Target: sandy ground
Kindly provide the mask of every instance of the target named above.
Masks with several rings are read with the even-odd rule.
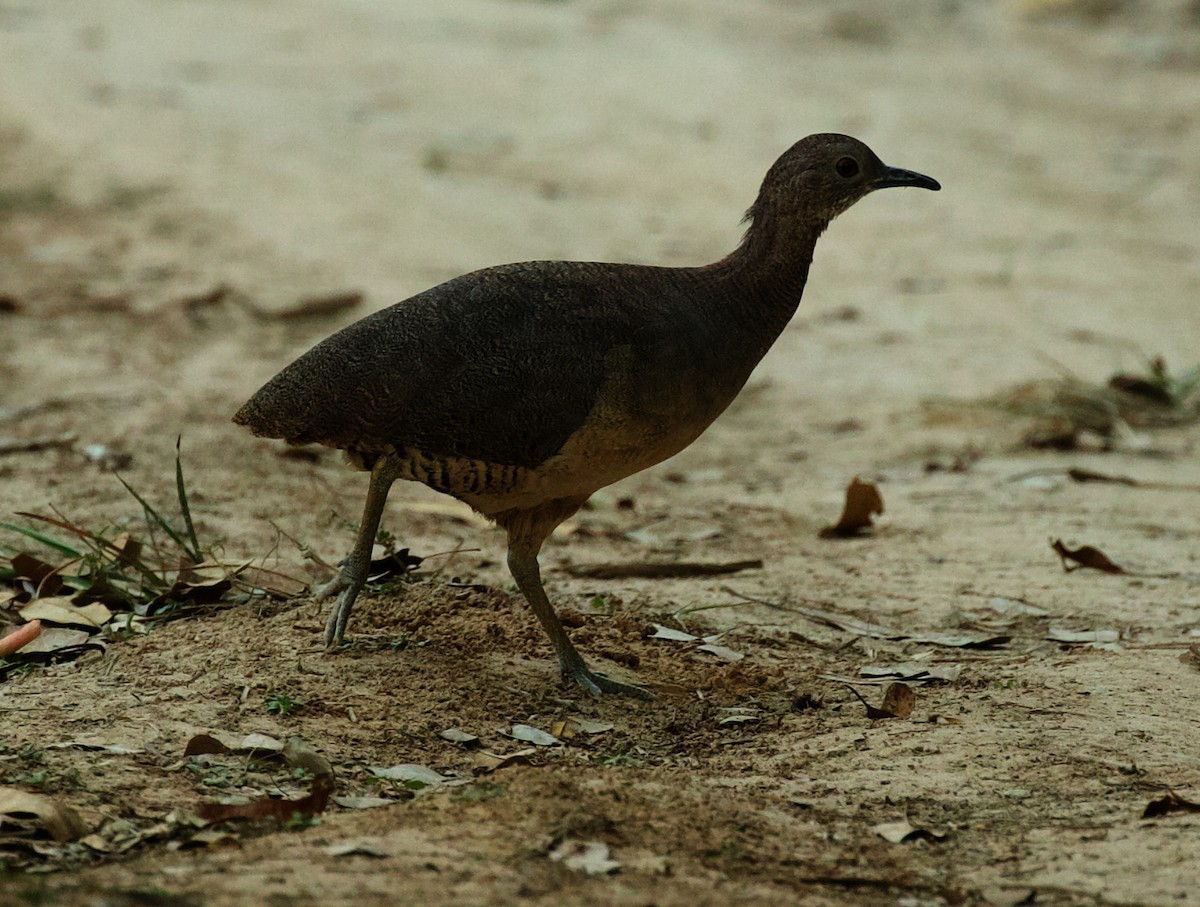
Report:
[[[332,562],[347,548],[366,482],[331,453],[295,461],[229,424],[234,409],[281,365],[347,321],[466,270],[542,257],[699,264],[727,253],[765,169],[797,137],[822,130],[855,133],[889,162],[938,177],[943,193],[879,193],[837,221],[821,242],[802,309],[731,410],[683,455],[601,493],[542,556],[549,589],[595,664],[660,690],[656,702],[592,701],[558,684],[551,653],[503,569],[503,538],[417,485],[394,489],[384,525],[400,544],[430,558],[405,596],[381,590],[359,600],[348,649],[328,657],[318,645],[324,606],[307,599],[198,609],[65,667],[13,673],[0,687],[0,784],[69,803],[95,834],[90,845],[5,846],[0,904],[1172,904],[1200,902],[1200,815],[1140,816],[1169,790],[1200,800],[1200,675],[1187,647],[1200,642],[1200,433],[1195,426],[1142,430],[1110,452],[1027,450],[1024,423],[976,401],[1033,379],[1143,372],[1154,355],[1180,373],[1200,360],[1200,117],[1200,13],[1195,3],[1110,0],[797,4],[780,2],[468,2],[0,1],[0,351],[0,442],[74,437],[66,446],[0,456],[0,521],[56,510],[93,530],[145,532],[142,509],[84,447],[99,443],[128,458],[120,474],[163,513],[174,513],[174,443],[180,433],[198,535],[234,563],[253,558],[305,580],[318,574],[275,528]],[[306,828],[243,828],[207,840],[168,820],[226,795],[302,794],[305,785],[242,757],[201,763],[181,755],[196,732],[298,736],[335,765],[338,795],[391,797],[378,809],[331,808]],[[950,671],[953,680],[920,684],[911,718],[871,721],[845,682],[866,667],[914,661]],[[563,567],[604,562],[763,558],[764,568],[729,576],[651,581],[574,579]],[[483,775],[473,752],[438,735],[460,726],[497,754],[527,746],[503,735],[517,723],[550,730],[572,717],[608,724]],[[843,542],[818,539],[853,475],[878,479],[888,511],[872,536]],[[1047,539],[1099,547],[1134,573],[1064,572]],[[687,644],[647,638],[654,622],[712,635],[745,658],[734,664]],[[424,764],[452,780],[417,791],[372,779],[369,766]],[[359,309],[288,319],[300,299],[350,289],[366,293]],[[602,844],[618,867],[592,875],[557,856]],[[894,629],[889,640],[811,620],[812,608]],[[1134,477],[1152,487],[1069,482],[1069,466]],[[1012,638],[987,650],[935,644],[938,634]],[[901,820],[931,834],[895,844],[878,827]],[[1054,641],[1060,631],[1110,631],[1099,646]],[[267,710],[282,695],[302,705],[284,717]],[[32,546],[6,531],[0,556]],[[875,705],[882,687],[857,687]]]

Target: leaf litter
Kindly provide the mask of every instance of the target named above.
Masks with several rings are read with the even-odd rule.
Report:
[[[0,528],[48,548],[66,558],[56,563],[24,551],[0,556],[0,583],[9,586],[0,600],[9,602],[28,623],[0,637],[0,681],[16,666],[70,661],[90,651],[103,651],[103,645],[86,639],[113,622],[125,630],[145,630],[133,621],[180,617],[188,608],[221,604],[235,595],[291,598],[308,591],[308,584],[249,561],[231,562],[204,554],[192,518],[182,464],[181,439],[176,438],[175,489],[183,528],[178,528],[118,474],[117,479],[143,509],[148,537],[143,540],[123,531],[114,536],[82,527],[56,511],[51,515],[23,512],[18,515],[66,533],[70,541],[29,526],[0,521]],[[421,561],[404,551],[392,557],[407,572]],[[165,548],[159,533],[172,544]]]

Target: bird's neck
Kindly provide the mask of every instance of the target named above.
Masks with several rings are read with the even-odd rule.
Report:
[[[775,218],[770,212],[752,209],[750,226],[738,247],[726,257],[706,268],[712,278],[725,284],[728,289],[725,296],[736,309],[736,316],[744,329],[753,334],[762,356],[795,313],[803,293],[817,240],[825,228],[826,222],[797,218]]]

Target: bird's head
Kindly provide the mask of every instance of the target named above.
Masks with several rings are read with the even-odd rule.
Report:
[[[915,172],[885,165],[871,149],[856,139],[842,134],[815,134],[800,140],[785,152],[771,167],[764,178],[757,200],[747,213],[752,228],[791,233],[797,230],[814,238],[837,216],[867,194],[877,189],[908,186],[936,190],[942,188],[936,180]]]

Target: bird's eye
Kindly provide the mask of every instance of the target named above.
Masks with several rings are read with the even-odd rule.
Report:
[[[842,177],[848,179],[858,175],[860,169],[857,161],[850,157],[843,157],[836,162],[835,167],[836,172]]]

